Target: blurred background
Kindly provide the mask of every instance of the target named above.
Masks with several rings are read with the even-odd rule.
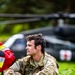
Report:
[[[15,54],[17,58],[17,59],[21,57],[25,55],[26,52],[24,48],[26,43],[25,38],[26,36],[30,34],[41,33],[45,36],[43,37],[46,41],[46,51],[54,56],[57,60],[59,64],[59,75],[66,75],[64,74],[70,75],[74,75],[75,73],[75,69],[74,71],[75,63],[74,65],[75,59],[75,3],[74,5],[75,1],[73,0],[21,0],[0,0],[0,42],[1,40],[4,44],[5,45],[11,48],[11,49]],[[19,55],[20,57],[18,57]],[[71,66],[68,66],[69,65]]]

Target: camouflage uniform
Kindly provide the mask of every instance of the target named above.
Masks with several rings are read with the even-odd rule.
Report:
[[[46,53],[41,57],[41,60],[37,63],[38,62],[33,62],[35,61],[31,58],[33,57],[28,56],[24,57],[21,59],[20,59],[15,63],[5,72],[4,71],[4,75],[58,75],[58,70],[56,62],[56,59],[54,58],[50,55]],[[9,72],[8,73],[8,71],[9,71]]]

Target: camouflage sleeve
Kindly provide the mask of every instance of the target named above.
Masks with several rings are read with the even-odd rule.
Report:
[[[21,69],[23,66],[23,61],[25,65],[26,60],[27,62],[30,57],[31,56],[28,56],[26,57],[21,58],[23,59],[18,59],[13,65],[6,70],[4,71],[4,75],[20,75],[19,73]],[[18,71],[18,74],[17,73]]]
[[[30,56],[26,56],[26,57],[21,58],[23,59],[17,59],[19,60],[15,62],[10,68],[14,70],[15,71],[20,71],[21,69],[22,67],[23,69],[23,65],[26,66],[24,64],[29,60]]]
[[[6,70],[8,71],[5,70],[3,74],[4,75],[22,75],[22,74],[18,72],[15,72],[11,69]]]
[[[15,71],[16,72],[19,72],[20,70],[20,62],[23,60],[21,59],[20,59],[17,61],[10,67],[6,70],[4,70],[4,75],[11,75],[12,74],[13,75]]]
[[[58,69],[56,63],[56,61],[52,59],[48,59],[45,65],[44,64],[44,69],[40,71],[37,73],[35,74],[38,75],[58,75]]]

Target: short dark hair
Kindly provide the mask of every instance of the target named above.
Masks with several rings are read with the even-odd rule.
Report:
[[[35,34],[27,36],[26,39],[28,41],[34,40],[35,42],[35,49],[36,47],[36,46],[41,45],[42,49],[41,52],[44,53],[46,44],[44,39],[41,33],[37,34]]]

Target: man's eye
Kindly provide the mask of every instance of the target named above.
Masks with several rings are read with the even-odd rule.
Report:
[[[32,45],[28,45],[26,46],[30,46]]]
[[[29,46],[31,46],[30,44]]]

